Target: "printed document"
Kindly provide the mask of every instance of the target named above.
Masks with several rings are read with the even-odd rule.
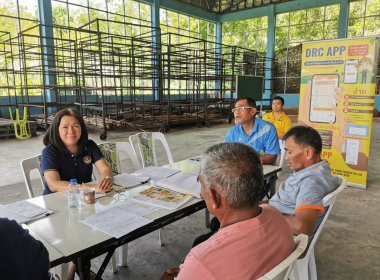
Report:
[[[122,201],[124,202],[118,202],[112,205],[130,213],[135,214],[139,216],[145,216],[154,212],[155,212],[156,209],[153,210],[133,204],[127,201]]]
[[[15,220],[19,224],[27,223],[44,217],[48,216],[53,213],[53,211],[47,210],[27,201],[22,201],[6,205],[0,206],[0,217],[5,217],[11,220]],[[31,212],[28,212],[28,209],[31,209]],[[20,206],[20,208],[17,207]]]
[[[80,221],[107,234],[115,238],[119,238],[153,221],[148,219],[126,211],[118,207],[113,207],[103,211],[90,216]]]
[[[166,189],[152,187],[142,192],[132,198],[140,202],[155,206],[171,210],[177,209],[194,198],[190,195],[181,193],[173,191]]]
[[[170,177],[171,176],[181,171],[167,168],[160,167],[150,166],[136,171],[134,173],[140,176],[145,177],[149,177],[152,179],[150,180],[158,181],[164,178]]]
[[[34,204],[24,200],[25,201],[20,201],[13,203],[4,205],[3,207],[12,212],[16,213],[25,217],[30,218],[44,214],[48,213],[50,211]]]
[[[194,197],[201,198],[201,184],[198,182],[197,177],[192,174],[178,173],[172,176],[161,180],[156,183],[158,187],[170,189],[174,191],[176,191],[194,196]]]
[[[124,174],[120,174],[113,177],[113,184],[123,187],[129,188],[137,186],[142,184],[148,181],[149,179],[149,177],[142,177],[133,175],[126,173],[122,173]]]

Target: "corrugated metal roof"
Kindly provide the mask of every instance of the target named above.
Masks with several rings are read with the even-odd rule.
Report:
[[[224,14],[238,11],[243,10],[250,9],[263,6],[285,2],[294,1],[292,0],[174,0],[172,1],[182,2],[214,13],[219,14]]]

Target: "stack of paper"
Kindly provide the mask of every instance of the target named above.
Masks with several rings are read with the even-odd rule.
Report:
[[[137,186],[142,184],[148,181],[149,179],[149,177],[142,177],[129,174],[125,173],[114,176],[113,183],[114,184],[123,187],[129,188]]]
[[[149,209],[132,204],[128,202],[121,202],[114,205],[114,206],[103,211],[90,216],[81,221],[82,222],[103,232],[115,238],[119,238],[153,221],[143,217],[141,217],[149,214],[154,211]]]
[[[49,215],[54,212],[46,209],[45,209],[27,201],[21,201],[1,206],[0,207],[0,217],[4,217],[15,220],[19,224],[30,222]]]
[[[153,180],[158,181],[165,178],[169,177],[181,171],[167,168],[160,167],[150,166],[136,171],[135,170],[135,174],[145,177],[150,177],[152,181]]]
[[[201,184],[198,182],[197,177],[192,174],[178,173],[172,176],[161,180],[156,183],[158,187],[166,188],[175,191],[191,195],[198,198],[201,198]]]
[[[181,193],[161,188],[156,188],[152,187],[142,192],[132,198],[140,202],[171,210],[177,209],[194,198],[190,195]]]

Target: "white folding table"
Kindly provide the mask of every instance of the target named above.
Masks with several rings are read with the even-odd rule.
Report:
[[[28,224],[28,227],[32,235],[43,243],[49,252],[52,267],[75,260],[77,260],[77,264],[81,279],[90,279],[90,260],[107,252],[96,279],[100,279],[103,272],[116,248],[121,246],[149,233],[194,213],[203,209],[206,207],[204,201],[200,199],[193,199],[177,210],[170,210],[159,208],[154,212],[144,217],[152,220],[152,222],[117,239],[87,225],[79,221],[102,210],[106,207],[114,202],[113,197],[104,197],[99,199],[93,204],[86,204],[80,210],[68,208],[67,197],[62,193],[55,193],[34,198],[27,200],[44,208],[55,211],[52,215],[46,217]],[[199,170],[200,165],[185,160],[164,166],[164,167],[180,170],[185,173],[193,173]],[[137,205],[149,208],[150,206],[131,200],[131,197],[150,187],[150,183],[130,189],[126,193],[128,201]],[[265,178],[275,178],[277,173],[282,169],[275,166],[264,165],[263,169]]]

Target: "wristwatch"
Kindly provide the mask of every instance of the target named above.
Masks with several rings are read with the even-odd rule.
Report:
[[[105,179],[111,179],[111,181],[113,181],[113,177],[109,176],[105,176]]]

